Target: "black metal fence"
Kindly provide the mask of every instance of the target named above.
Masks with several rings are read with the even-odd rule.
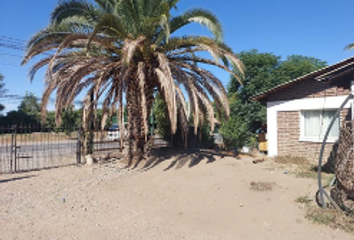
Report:
[[[107,153],[122,152],[123,148],[128,147],[127,138],[127,132],[122,136],[120,131],[118,129],[110,130],[91,130],[83,132],[82,136],[82,147],[83,145],[82,152],[100,153],[99,152]],[[167,147],[171,145],[161,137],[157,135],[152,136],[150,134],[148,137],[148,144],[150,148],[156,148]]]
[[[0,126],[0,173],[9,173],[49,168],[73,164],[80,162],[80,151],[81,147],[80,136],[80,131],[73,131],[69,133],[65,128],[54,128],[56,129],[40,126],[28,125],[26,126],[10,126],[6,127]]]
[[[22,125],[18,126],[14,126],[0,126],[0,173],[11,173],[27,171],[50,168],[81,163],[85,162],[84,161],[83,155],[88,154],[96,154],[101,153],[109,156],[113,153],[118,153],[122,151],[126,144],[123,140],[127,138],[125,133],[123,137],[118,130],[99,130],[83,131],[79,128],[54,128],[30,125]],[[164,141],[160,136],[149,136],[149,147],[156,148],[169,146],[168,142]]]
[[[94,153],[95,152],[107,152],[118,151],[122,150],[121,139],[120,132],[117,130],[90,130],[84,132],[82,141],[83,145],[86,150],[84,150],[85,153],[90,152]]]

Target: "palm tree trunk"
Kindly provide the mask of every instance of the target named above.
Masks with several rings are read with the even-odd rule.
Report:
[[[128,87],[127,92],[127,101],[128,123],[128,153],[129,165],[131,165],[134,157],[142,158],[144,153],[146,143],[144,133],[144,121],[148,121],[148,119],[144,119],[142,113],[141,97],[139,94],[139,87],[136,81],[132,79]]]

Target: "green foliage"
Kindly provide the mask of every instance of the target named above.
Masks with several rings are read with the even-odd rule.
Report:
[[[64,132],[68,135],[69,135],[76,129],[81,125],[82,114],[82,110],[81,109],[75,110],[73,105],[67,109],[62,111],[61,115],[62,119],[62,122],[61,126],[56,126],[55,119],[55,112],[53,111],[48,112],[46,116],[46,120],[45,125],[49,127],[54,129],[57,128],[63,129]],[[98,112],[103,112],[100,110],[98,110]]]
[[[55,112],[53,111],[49,111],[46,116],[46,121],[45,125],[49,127],[49,128],[53,128],[53,130],[56,126],[55,121]]]
[[[153,107],[153,113],[155,118],[157,129],[157,133],[165,140],[169,142],[171,141],[171,124],[168,115],[167,107],[165,102],[162,98],[160,94],[157,94],[155,100]],[[173,144],[171,144],[175,147],[182,147],[183,145],[183,141],[179,124],[179,122],[177,122],[177,128],[176,132],[173,136]]]
[[[214,147],[214,137],[211,133],[210,123],[204,123],[201,129],[200,138],[200,146],[204,148],[210,148]]]
[[[37,125],[40,123],[39,112],[40,107],[38,103],[36,98],[33,93],[26,93],[25,97],[24,97],[19,106],[17,111],[11,111],[6,114],[6,116],[0,116],[0,124],[3,125],[29,125],[29,124],[33,125]]]
[[[238,56],[247,68],[244,76],[242,85],[232,76],[228,88],[229,92],[230,110],[230,120],[222,125],[221,129],[221,133],[224,139],[224,143],[229,147],[241,147],[245,144],[249,144],[254,141],[254,134],[266,121],[266,107],[260,103],[255,101],[251,101],[250,98],[255,95],[287,81],[294,79],[311,72],[326,66],[326,62],[320,60],[312,57],[308,57],[297,55],[292,55],[286,58],[283,62],[280,57],[270,53],[259,53],[256,49],[239,53]]]
[[[153,113],[155,117],[155,119],[157,123],[157,130],[159,135],[164,139],[168,141],[171,139],[170,122],[167,116],[167,108],[165,103],[159,94],[157,94],[157,95],[154,102],[153,109]]]
[[[281,63],[281,64],[275,73],[276,78],[278,79],[276,83],[277,84],[285,82],[290,80],[295,79],[308,73],[309,73],[324,67],[328,64],[324,61],[320,60],[316,58],[303,56],[299,55],[290,55],[292,56],[288,56],[286,60]]]
[[[61,115],[62,119],[62,123],[59,127],[63,129],[66,135],[70,135],[81,123],[81,119],[82,111],[80,110],[74,110],[74,106],[62,111]],[[52,128],[57,128],[56,124],[55,123],[55,113],[56,112],[52,111],[47,113],[46,124],[48,126]]]
[[[18,108],[18,112],[26,114],[31,120],[34,124],[34,122],[39,123],[40,119],[39,112],[40,114],[40,106],[38,102],[37,97],[32,93],[27,93],[26,91],[26,94],[22,101],[21,102]]]
[[[6,126],[15,125],[27,125],[31,124],[31,125],[35,124],[39,124],[38,123],[37,119],[30,116],[24,112],[20,111],[10,111],[5,115],[7,116],[0,116],[0,125]]]
[[[163,100],[159,94],[157,94],[154,104],[153,108],[153,112],[157,126],[157,131],[160,136],[167,141],[171,141],[171,127],[169,119],[167,113],[166,104]],[[189,128],[187,139],[188,147],[205,147],[209,148],[213,146],[214,142],[214,138],[210,133],[211,131],[210,126],[207,122],[203,124],[203,126],[198,128],[198,132],[197,136],[194,135],[193,116],[189,120],[189,125],[188,130]],[[184,140],[182,136],[182,132],[180,122],[178,119],[176,134],[173,135],[173,147],[184,147]]]
[[[246,70],[243,80],[243,86],[232,76],[228,89],[229,93],[240,93],[237,98],[245,102],[252,96],[258,92],[261,92],[271,87],[275,86],[278,82],[273,77],[274,72],[280,65],[280,57],[269,53],[259,53],[258,50],[252,50],[239,53],[238,56],[244,64],[246,68]]]
[[[18,111],[11,111],[6,114],[6,116],[0,116],[0,125],[40,125],[40,105],[37,99],[33,93],[27,93],[23,99],[18,107]],[[47,113],[46,120],[44,124],[47,127],[51,129],[56,129],[63,128],[66,134],[70,134],[76,128],[81,124],[81,110],[76,110],[72,107],[62,111],[62,126],[56,126],[55,121],[55,112],[51,111]],[[102,114],[102,111],[98,110],[98,118],[101,118]]]
[[[232,116],[227,123],[228,124],[223,124],[220,129],[220,132],[223,138],[224,143],[226,148],[241,148],[246,145],[248,145],[249,141],[250,141],[252,136],[252,132],[249,131],[248,124],[247,122],[243,121],[241,117],[233,116]]]

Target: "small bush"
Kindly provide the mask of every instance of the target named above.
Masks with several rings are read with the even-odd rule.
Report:
[[[254,149],[257,145],[257,139],[255,134],[249,131],[248,126],[249,125],[240,118],[236,117],[231,117],[228,121],[223,123],[220,129],[220,133],[223,138],[224,143],[226,148],[230,149],[234,148],[239,149],[243,147],[244,146],[248,146]]]

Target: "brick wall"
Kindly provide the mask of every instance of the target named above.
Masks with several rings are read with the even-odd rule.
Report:
[[[339,86],[332,86],[318,81],[314,79],[307,80],[295,83],[286,88],[274,93],[269,96],[267,101],[269,102],[273,101],[286,100],[299,99],[308,98],[325,97],[334,96],[349,95],[350,91],[350,81],[347,81],[347,85]]]
[[[295,156],[304,157],[308,159],[312,162],[317,163],[322,143],[308,142],[299,142],[300,134],[300,111],[281,111],[277,113],[278,137],[278,156],[290,155]],[[342,122],[350,119],[350,109],[342,109],[340,120]],[[333,144],[327,143],[324,154],[323,162],[326,162],[329,156],[333,146]]]

